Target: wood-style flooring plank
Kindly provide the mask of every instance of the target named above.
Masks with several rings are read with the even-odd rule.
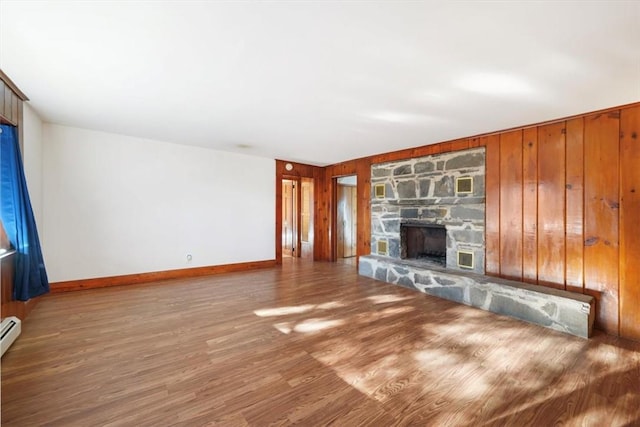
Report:
[[[280,268],[122,287],[105,288],[51,295],[43,298],[23,325],[23,333],[2,359],[2,425],[103,426],[191,426],[338,425],[404,426],[413,425],[479,426],[602,425],[621,426],[640,425],[640,344],[596,332],[595,338],[585,340],[359,276],[352,265],[289,260]]]

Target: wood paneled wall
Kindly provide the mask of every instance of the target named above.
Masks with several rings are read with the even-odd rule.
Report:
[[[609,333],[640,340],[640,291],[640,276],[635,261],[640,255],[640,207],[638,203],[640,157],[640,104],[628,106],[502,133],[487,144],[487,274],[527,281],[538,284],[593,295],[597,301],[597,327]]]
[[[374,164],[482,146],[486,146],[486,274],[592,295],[597,299],[597,328],[616,335],[640,341],[640,102],[596,112],[479,136],[371,156],[312,170],[316,177],[316,193],[315,260],[336,260],[332,238],[335,234],[335,177],[357,174],[358,179],[358,255],[370,254],[370,166]]]
[[[29,101],[26,96],[1,69],[0,72],[0,123],[16,126],[18,129],[20,147],[23,148],[23,129],[22,125],[23,117],[23,101]]]
[[[0,123],[12,125],[17,127],[20,147],[23,148],[23,102],[29,100],[17,87],[5,73],[0,70]],[[0,264],[1,288],[0,313],[0,317],[15,316],[24,320],[36,304],[39,298],[33,298],[26,302],[13,300],[13,265],[14,259],[12,255],[11,257],[2,258]],[[2,247],[6,249],[9,247],[4,229],[0,225],[0,230]]]

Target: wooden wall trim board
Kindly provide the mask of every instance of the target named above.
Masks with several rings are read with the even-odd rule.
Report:
[[[139,284],[174,279],[181,279],[243,271],[253,270],[272,267],[276,265],[276,260],[264,260],[262,261],[256,261],[210,266],[152,272],[108,277],[75,280],[60,282],[55,282],[50,284],[51,292],[56,293],[83,290],[95,288]]]
[[[24,320],[30,312],[36,305],[41,297],[32,298],[27,301],[19,301],[13,300],[14,268],[14,259],[15,251],[10,251],[0,257],[0,286],[1,290],[0,307],[0,318],[4,319],[6,317],[15,316],[22,320]]]
[[[18,87],[0,68],[0,80],[13,92],[14,92],[21,101],[29,101],[29,99]]]

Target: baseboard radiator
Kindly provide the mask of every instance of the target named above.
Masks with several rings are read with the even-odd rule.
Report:
[[[21,332],[21,321],[17,317],[8,317],[2,320],[1,324],[1,328],[0,351],[1,349],[0,357],[4,354],[13,343],[17,339]]]

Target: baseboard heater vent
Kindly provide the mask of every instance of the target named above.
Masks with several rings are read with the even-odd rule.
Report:
[[[1,323],[0,356],[2,356],[13,343],[17,339],[21,332],[21,321],[16,317],[8,317],[3,319]]]

